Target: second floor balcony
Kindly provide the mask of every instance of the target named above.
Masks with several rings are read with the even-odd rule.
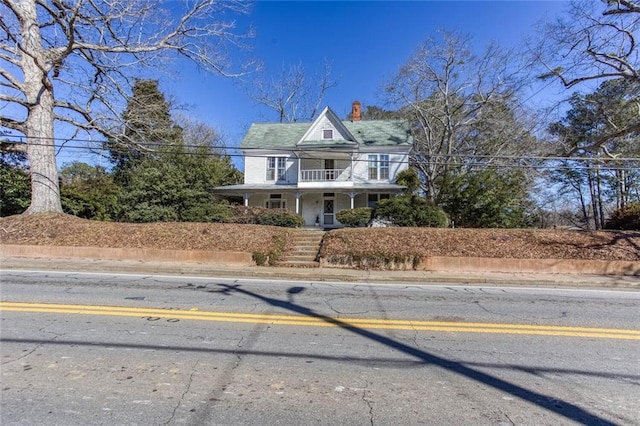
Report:
[[[349,179],[349,174],[347,169],[307,169],[305,170],[300,170],[299,182],[324,182],[341,181],[345,181]]]

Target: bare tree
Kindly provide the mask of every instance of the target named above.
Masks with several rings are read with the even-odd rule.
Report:
[[[386,88],[389,100],[404,112],[414,126],[414,140],[413,163],[422,176],[426,198],[436,199],[441,185],[449,170],[465,163],[488,164],[497,161],[499,155],[512,155],[533,147],[529,124],[524,119],[516,95],[522,83],[520,71],[512,57],[495,46],[489,46],[480,57],[470,53],[470,38],[455,33],[443,32],[440,37],[427,40],[401,68]]]
[[[190,149],[206,148],[212,154],[222,156],[226,155],[227,149],[223,136],[214,128],[207,124],[182,114],[178,114],[174,119],[176,125],[182,129],[182,138],[186,147]]]
[[[310,75],[305,69],[301,63],[287,67],[283,65],[279,73],[275,75],[261,74],[246,84],[245,89],[249,97],[257,104],[262,106],[275,113],[278,122],[295,122],[300,120],[307,121],[315,117],[322,106],[322,102],[327,91],[338,85],[331,75],[331,66],[326,60],[322,66],[321,72],[316,75]]]
[[[532,50],[536,59],[542,65],[544,72],[540,78],[557,78],[565,88],[571,88],[586,83],[618,78],[634,82],[640,82],[640,49],[638,45],[640,33],[640,3],[636,0],[603,0],[599,3],[588,0],[574,0],[570,4],[566,14],[555,21],[544,26],[540,34],[538,43]],[[612,139],[639,132],[640,128],[640,104],[636,103],[633,107],[636,119],[625,126],[613,129],[596,140],[592,141],[591,150],[596,151]]]
[[[541,34],[541,41],[535,50],[538,60],[548,71],[542,77],[557,77],[567,89],[587,81],[614,78],[622,78],[640,81],[640,51],[637,44],[640,27],[640,3],[634,0],[601,0],[602,7],[595,2],[588,0],[574,0],[570,4],[566,14],[555,21],[546,25]]]
[[[55,153],[54,123],[65,123],[80,132],[96,133],[112,138],[122,138],[125,133],[119,120],[119,109],[129,94],[133,76],[139,75],[142,69],[165,66],[167,60],[179,57],[190,59],[209,71],[230,76],[225,47],[230,44],[241,44],[242,37],[235,33],[235,24],[230,15],[247,12],[246,5],[239,1],[194,0],[190,2],[161,2],[154,0],[115,0],[107,2],[98,0],[0,0],[0,88],[0,102],[5,104],[0,121],[1,126],[26,137],[26,143],[2,143],[2,149],[27,152],[32,178],[32,201],[27,213],[60,212],[61,208]]]

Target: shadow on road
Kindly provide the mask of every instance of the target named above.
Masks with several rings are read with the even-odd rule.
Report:
[[[293,295],[304,291],[304,287],[292,287],[287,292],[287,300],[281,300],[261,295],[247,290],[238,285],[218,284],[218,288],[208,292],[229,294],[238,293],[260,300],[270,305],[313,318],[317,318],[358,335],[389,347],[416,358],[424,363],[431,364],[504,392],[564,417],[583,424],[614,425],[616,424],[589,412],[578,406],[569,402],[560,400],[544,394],[530,390],[518,385],[469,367],[458,362],[452,361],[402,343],[385,336],[355,326],[341,320],[323,315],[303,306],[296,304],[293,299]]]
[[[383,358],[334,357],[329,355],[320,355],[293,353],[244,350],[237,348],[230,350],[177,346],[163,346],[121,343],[92,342],[82,341],[26,339],[0,337],[0,342],[21,344],[91,346],[162,350],[230,354],[237,356],[246,355],[288,357],[303,357],[323,360],[384,365],[396,368],[419,368],[427,364],[433,365],[475,381],[484,385],[509,394],[568,419],[583,424],[596,425],[615,425],[615,424],[574,404],[523,387],[475,369],[470,366],[484,368],[504,368],[518,370],[536,374],[549,371],[559,374],[569,374],[622,379],[639,381],[640,377],[633,375],[620,375],[578,370],[542,369],[534,367],[513,365],[465,364],[447,359],[346,322],[322,314],[298,304],[294,300],[294,296],[305,291],[305,287],[291,287],[287,292],[286,301],[262,295],[245,289],[238,285],[216,284],[217,288],[203,287],[196,290],[207,292],[230,295],[241,294],[261,301],[269,305],[309,317],[320,319],[362,337],[394,349],[415,359],[414,361]]]

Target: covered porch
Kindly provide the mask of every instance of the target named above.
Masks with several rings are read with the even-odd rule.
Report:
[[[401,193],[405,188],[398,184],[353,185],[347,188],[334,187],[312,188],[301,187],[297,185],[254,185],[246,184],[215,188],[220,195],[242,197],[244,206],[254,206],[266,208],[284,208],[301,215],[304,220],[304,226],[309,227],[337,228],[343,226],[336,218],[336,214],[342,210],[360,207],[373,207],[378,201]]]

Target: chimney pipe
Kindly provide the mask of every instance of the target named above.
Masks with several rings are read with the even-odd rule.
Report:
[[[352,121],[360,121],[361,119],[361,103],[358,101],[354,101],[352,105]]]

